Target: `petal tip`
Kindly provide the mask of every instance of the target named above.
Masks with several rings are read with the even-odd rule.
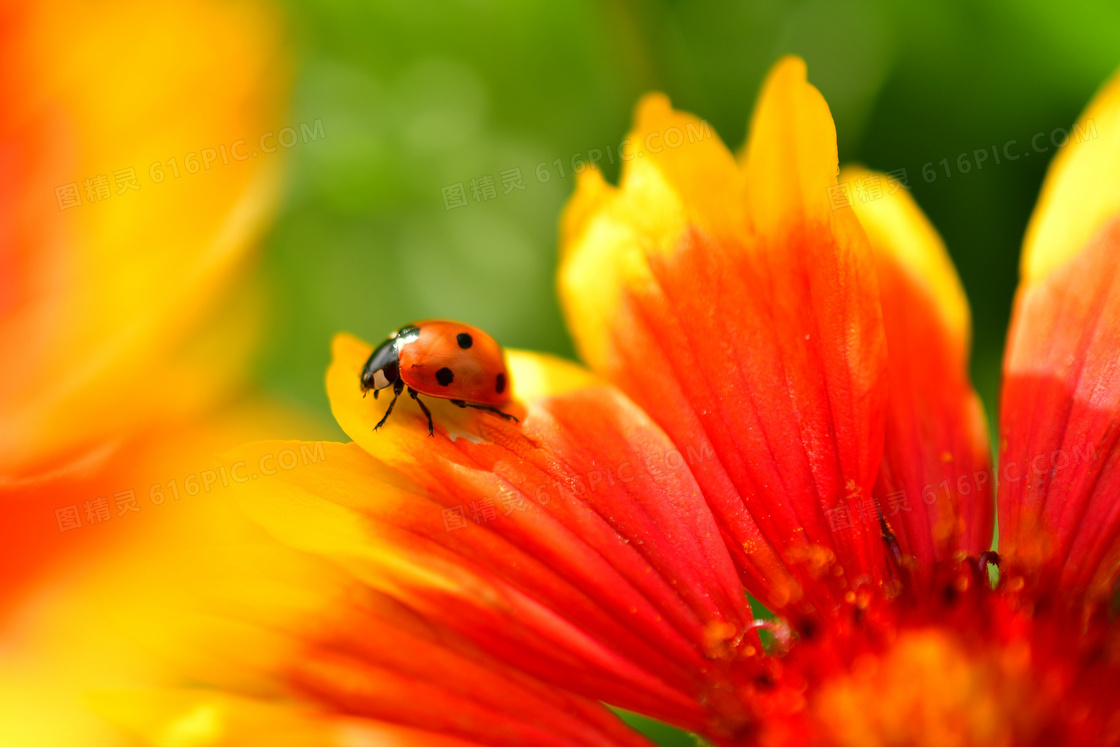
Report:
[[[348,357],[359,349],[369,350],[370,345],[353,334],[346,332],[337,332],[332,339],[331,347],[333,360]]]
[[[971,314],[966,294],[950,255],[937,231],[908,191],[888,175],[870,170],[858,164],[850,164],[841,169],[837,185],[859,193],[860,199],[847,198],[868,238],[873,251],[882,258],[889,257],[913,278],[915,286],[928,289],[930,296],[956,339],[967,349],[971,334]]]
[[[770,73],[769,77],[773,79],[782,79],[791,82],[807,82],[807,65],[803,58],[797,55],[790,54],[782,57],[774,64]]]
[[[562,260],[584,232],[593,215],[604,205],[609,195],[616,190],[606,181],[597,167],[591,165],[576,175],[576,186],[572,196],[564,208],[560,220],[560,242],[559,249]]]
[[[750,134],[741,158],[748,184],[748,192],[754,221],[763,233],[810,216],[824,221],[829,214],[828,187],[835,185],[838,166],[835,125],[827,103],[819,92],[807,79],[807,65],[799,57],[787,56],[776,62],[763,84],[751,121]]]
[[[1054,146],[1057,151],[1049,168],[1035,209],[1026,232],[1020,265],[1021,276],[1024,282],[1039,280],[1066,263],[1088,246],[1093,237],[1120,211],[1120,179],[1116,175],[1120,169],[1120,71],[1117,71],[1100,89],[1069,131],[1064,142],[1054,142],[1054,129],[1047,146]]]
[[[650,123],[655,122],[671,115],[673,110],[670,98],[663,92],[654,91],[644,94],[639,100],[635,107],[634,120],[636,124],[635,130],[646,131]]]

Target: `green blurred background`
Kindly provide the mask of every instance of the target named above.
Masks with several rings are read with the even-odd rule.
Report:
[[[374,342],[406,321],[433,316],[458,318],[484,327],[505,345],[572,354],[554,294],[558,215],[573,186],[570,157],[617,144],[628,130],[633,106],[643,92],[662,89],[676,105],[705,117],[730,147],[741,147],[757,90],[769,66],[783,53],[801,54],[836,118],[841,162],[859,161],[882,171],[906,168],[914,196],[945,238],[969,293],[975,320],[974,378],[994,421],[1001,355],[1023,232],[1053,150],[995,164],[990,148],[1015,140],[1010,152],[1029,152],[1031,136],[1069,126],[1120,61],[1120,6],[1111,1],[1070,4],[1033,0],[899,4],[854,0],[683,3],[573,0],[531,4],[507,1],[354,3],[338,1],[286,3],[297,67],[292,120],[323,123],[324,138],[292,148],[285,205],[265,245],[264,270],[273,305],[269,332],[259,374],[269,392],[327,415],[323,382],[331,335],[345,329]],[[461,183],[470,204],[448,210],[441,189]],[[469,181],[490,175],[496,196],[475,202]],[[500,172],[520,167],[525,189],[504,194]],[[976,149],[988,149],[988,161],[975,168]],[[535,174],[541,162],[552,176],[545,184]],[[921,168],[929,162],[937,179],[925,182]],[[962,153],[971,164],[967,174],[957,162]]]
[[[323,122],[324,138],[292,148],[286,200],[265,247],[264,272],[271,297],[272,319],[258,374],[269,392],[330,417],[323,382],[332,334],[345,329],[375,342],[406,321],[433,316],[458,318],[485,328],[504,344],[573,355],[554,292],[558,215],[574,184],[570,171],[571,156],[616,145],[628,130],[634,103],[647,90],[665,90],[675,105],[705,117],[728,146],[740,148],[758,88],[769,67],[784,52],[802,55],[836,119],[841,162],[859,161],[879,170],[906,169],[913,195],[941,232],[959,268],[973,308],[975,332],[974,378],[994,426],[1002,349],[1015,283],[1020,242],[1053,149],[1042,155],[1029,149],[1032,136],[1069,126],[1120,61],[1120,7],[1113,0],[1072,4],[1017,0],[894,4],[862,0],[679,3],[575,0],[534,4],[501,2],[332,2],[286,2],[297,66],[292,121]],[[491,199],[473,200],[469,181],[490,175],[496,191]],[[461,184],[470,204],[448,210],[441,189]],[[520,167],[524,189],[504,194],[500,172]],[[1012,142],[1019,159],[996,164],[990,150]],[[690,744],[688,736],[662,736],[665,744]],[[535,171],[542,162],[552,177],[542,184]],[[976,168],[977,149],[988,150],[988,160]],[[603,169],[616,180],[617,161]]]

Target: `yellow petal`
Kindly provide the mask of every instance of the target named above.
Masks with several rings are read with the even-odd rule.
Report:
[[[381,747],[464,747],[475,743],[373,720],[342,717],[305,704],[265,701],[227,693],[202,690],[168,689],[96,692],[86,698],[96,712],[154,747],[237,747],[250,744],[267,744],[274,747],[353,747],[357,745],[377,745]]]
[[[181,585],[167,574],[150,574],[152,566],[198,569],[197,555],[189,550],[202,546],[208,555],[215,544],[261,538],[261,531],[239,512],[231,494],[229,475],[214,461],[213,454],[249,439],[295,432],[310,434],[325,427],[273,402],[261,400],[227,405],[221,414],[200,420],[177,421],[175,428],[126,444],[93,474],[34,483],[13,491],[0,488],[0,500],[9,501],[0,535],[0,744],[23,747],[120,745],[120,733],[88,712],[80,698],[91,689],[162,683],[179,664],[189,662],[198,651],[175,637],[182,619],[164,614],[150,625],[134,614],[139,603],[153,603],[156,595]],[[83,525],[61,534],[55,522],[55,510],[74,505]],[[83,505],[104,496],[108,513],[95,524]],[[153,660],[149,650],[138,646],[136,640],[161,644],[176,655]],[[117,493],[135,495],[137,512],[116,513]],[[269,609],[272,621],[295,603],[275,594]],[[246,584],[232,599],[243,600],[259,592],[259,585]],[[228,578],[231,565],[226,565],[217,577]]]
[[[228,283],[245,269],[245,259],[276,205],[282,154],[252,156],[262,135],[282,128],[281,109],[287,77],[275,11],[258,3],[162,3],[152,7],[123,0],[98,4],[52,0],[30,5],[18,14],[17,41],[4,51],[4,80],[18,80],[0,117],[0,136],[25,152],[0,214],[5,273],[15,270],[0,319],[0,401],[0,475],[39,473],[115,439],[126,437],[163,416],[187,413],[227,392],[246,367],[253,335],[233,335],[247,326],[222,311]],[[196,354],[207,336],[230,340],[198,369]],[[60,209],[54,189],[70,185],[81,203]],[[251,319],[256,309],[240,300],[232,315]],[[224,327],[212,336],[206,326]]]
[[[776,64],[765,81],[751,121],[749,141],[740,159],[746,174],[751,223],[764,236],[778,233],[807,220],[825,222],[829,219],[850,222],[852,218],[849,210],[830,211],[828,187],[835,185],[838,166],[835,126],[826,102],[817,89],[806,81],[806,64],[798,57],[785,57]]]
[[[1120,214],[1120,72],[1098,93],[1069,132],[1069,141],[1055,157],[1050,167],[1026,234],[1021,262],[1022,279],[1026,282],[1035,282],[1066,263],[1082,250],[1110,219]]]
[[[728,149],[713,132],[709,124],[694,115],[672,109],[665,95],[650,93],[636,107],[634,127],[619,150],[624,163],[621,187],[617,190],[604,182],[598,169],[586,168],[578,177],[576,191],[561,220],[562,265],[559,283],[570,325],[593,325],[600,316],[586,306],[608,308],[615,304],[623,281],[638,284],[651,282],[644,268],[644,252],[671,252],[688,226],[718,238],[745,238],[745,201],[742,175]],[[576,337],[583,358],[595,367],[608,354],[603,342],[605,329]]]
[[[946,327],[951,333],[966,361],[971,337],[971,321],[969,304],[964,289],[951,258],[936,230],[906,189],[899,186],[894,194],[885,193],[891,188],[889,177],[854,166],[846,166],[840,174],[839,183],[850,183],[867,178],[877,179],[884,192],[882,198],[851,202],[875,253],[885,253],[912,277],[915,286],[923,288],[938,310]]]

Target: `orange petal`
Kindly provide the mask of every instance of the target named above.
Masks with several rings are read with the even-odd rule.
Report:
[[[851,209],[829,210],[829,192],[837,171],[834,125],[820,94],[805,81],[804,63],[791,57],[778,63],[763,87],[740,175],[729,173],[729,156],[717,158],[710,151],[719,143],[685,144],[672,153],[650,154],[626,163],[618,190],[605,185],[595,171],[584,174],[564,220],[560,290],[570,328],[585,359],[644,408],[680,448],[710,450],[715,457],[691,466],[728,542],[747,588],[769,606],[781,609],[795,602],[828,610],[849,585],[882,578],[885,562],[878,521],[857,522],[857,508],[870,500],[881,454],[887,389],[885,343],[872,260],[863,231]],[[647,102],[639,111],[632,142],[645,142],[649,135],[696,119]],[[836,559],[849,580],[830,572]]]
[[[993,490],[988,433],[982,406],[969,380],[970,311],[962,286],[942,241],[907,191],[880,174],[847,167],[839,178],[871,199],[852,203],[874,251],[890,359],[890,390],[883,461],[874,494],[904,554],[916,557],[918,577],[928,580],[935,561],[944,560],[960,549],[975,555],[991,547],[993,516]]]

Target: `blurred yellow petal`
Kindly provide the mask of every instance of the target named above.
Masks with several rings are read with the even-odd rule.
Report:
[[[281,160],[277,155],[235,161],[229,148],[240,138],[250,142],[281,125],[281,105],[288,78],[273,11],[258,2],[187,2],[156,5],[125,1],[97,4],[53,0],[10,12],[13,38],[3,54],[5,109],[0,118],[0,138],[21,154],[0,215],[2,266],[18,270],[0,309],[0,356],[7,362],[0,374],[0,477],[42,472],[129,434],[163,417],[182,416],[227,391],[242,371],[253,344],[244,333],[207,360],[204,371],[181,360],[196,348],[199,325],[209,321],[275,206]],[[74,188],[78,205],[63,204],[55,188]],[[242,325],[225,326],[231,340]]]
[[[282,704],[206,690],[169,689],[95,693],[88,698],[96,711],[154,747],[237,747],[250,744],[266,744],[272,747],[355,747],[362,745],[385,747],[465,747],[478,742],[470,742],[386,723],[354,718],[345,718],[302,704]]]
[[[242,396],[244,381],[260,330],[262,296],[257,282],[246,279],[252,250],[277,203],[282,162],[281,154],[250,156],[259,137],[282,126],[289,74],[275,9],[261,2],[192,0],[154,5],[122,0],[93,5],[65,0],[0,7],[0,155],[6,177],[0,189],[0,458],[0,500],[5,512],[0,539],[0,741],[6,745],[118,745],[125,737],[85,711],[80,695],[91,686],[126,686],[167,677],[168,671],[133,645],[108,612],[130,597],[108,592],[101,583],[205,543],[258,533],[222,495],[228,482],[211,455],[247,439],[317,431],[316,423],[276,403]]]
[[[0,493],[7,504],[0,540],[0,744],[31,747],[120,744],[120,734],[87,711],[82,697],[91,689],[174,682],[173,675],[186,667],[169,655],[155,660],[140,644],[175,641],[165,648],[190,658],[192,649],[173,637],[180,629],[161,617],[159,626],[142,624],[133,613],[139,600],[147,600],[164,589],[184,586],[150,571],[154,566],[198,568],[199,549],[217,544],[261,539],[263,535],[239,510],[233,498],[231,477],[212,455],[253,438],[322,432],[323,425],[265,399],[244,400],[202,420],[172,421],[140,443],[128,443],[90,474],[73,475]],[[55,510],[74,505],[82,525],[60,533]],[[104,498],[106,513],[93,521],[85,506]],[[134,509],[121,513],[117,506],[132,496]]]
[[[98,711],[153,744],[251,744],[285,724],[313,744],[350,744],[342,739],[383,734],[419,744],[455,744],[456,737],[472,744],[510,745],[531,744],[552,745],[645,744],[601,705],[550,688],[477,649],[438,620],[420,613],[366,585],[353,563],[324,562],[328,547],[310,555],[264,541],[250,545],[221,545],[157,562],[131,584],[116,584],[114,617],[181,682],[192,683],[192,691],[174,687],[147,691],[98,688],[89,699]],[[295,494],[283,485],[294,475],[321,473],[338,456],[334,444],[316,461],[249,482],[247,496],[275,494],[276,527],[296,518],[288,509]],[[297,443],[275,443],[249,460],[255,465],[267,454],[285,464],[284,449]],[[329,559],[345,558],[356,550],[352,545]],[[140,599],[126,599],[127,592],[144,588]],[[253,513],[271,514],[269,506],[252,506]]]
[[[1120,214],[1120,116],[1120,73],[1117,73],[1097,94],[1068,134],[1069,138],[1052,162],[1027,230],[1021,260],[1021,272],[1024,282],[1031,283],[1042,279],[1080,253],[1111,219]]]
[[[0,84],[6,105],[0,113],[0,145],[13,173],[0,194],[0,266],[5,270],[0,301],[0,468],[0,498],[11,518],[0,531],[0,609],[58,553],[80,555],[96,545],[89,533],[68,533],[89,523],[81,507],[134,487],[137,473],[149,487],[181,469],[194,472],[210,467],[209,454],[191,450],[210,437],[221,443],[222,423],[203,424],[218,403],[227,405],[243,381],[260,329],[262,295],[256,282],[244,280],[249,253],[276,201],[281,158],[229,158],[231,142],[275,129],[282,111],[288,76],[274,11],[259,2],[216,3],[193,0],[154,7],[126,0],[97,4],[54,0],[18,7],[6,3],[2,11],[6,37],[0,57]],[[66,534],[54,520],[58,509],[74,513]],[[239,433],[276,434],[272,417],[258,430],[243,427]],[[74,187],[73,202],[64,202],[55,187]]]

